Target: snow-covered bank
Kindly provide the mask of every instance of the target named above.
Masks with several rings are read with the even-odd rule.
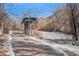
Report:
[[[70,39],[68,40],[72,39],[72,35],[62,34],[64,33],[52,32],[44,32],[40,31],[43,33],[42,39],[31,36],[27,36],[23,34],[16,34],[18,35],[13,34],[14,38],[13,36],[14,42],[13,41],[14,46],[13,44],[14,48],[14,49],[17,53],[18,50],[23,51],[28,51],[29,49],[29,52],[25,54],[27,55],[27,54],[32,52],[30,51],[37,51],[37,50],[48,54],[45,55],[50,55],[60,56],[58,55],[63,56],[61,55],[68,56],[77,56],[78,55],[79,57],[79,46],[75,46],[68,44],[62,44],[53,42],[50,40],[57,40],[55,39],[60,40],[61,39],[65,40]],[[22,52],[18,53],[21,54],[21,53]],[[23,35],[25,36],[20,36]],[[47,45],[47,49],[46,47]],[[46,54],[42,54],[44,55]],[[33,49],[35,50],[32,50]]]
[[[40,44],[48,45],[49,46],[56,50],[57,52],[62,53],[65,55],[68,55],[65,53],[71,52],[73,55],[73,53],[77,55],[79,55],[79,46],[75,46],[67,44],[66,45],[64,44],[60,44],[48,42],[45,40],[45,41],[42,39],[43,40],[32,37],[29,37],[29,38],[37,41],[41,43]],[[69,52],[64,52],[67,51]]]
[[[46,39],[53,39],[51,40],[58,39],[64,39],[65,40],[66,39],[71,40],[72,39],[72,35],[62,33],[58,32],[52,32],[40,31],[34,31],[32,32],[42,33],[40,34],[41,38]],[[42,36],[41,37],[41,35],[42,35]]]
[[[4,34],[7,36],[7,40],[3,43],[3,48],[5,52],[6,50],[6,54],[10,56],[14,56],[15,55],[13,50],[12,43],[12,38],[10,34]]]

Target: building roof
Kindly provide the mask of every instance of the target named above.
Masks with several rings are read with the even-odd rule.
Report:
[[[22,22],[20,23],[24,23],[26,21],[30,21],[28,20],[33,21],[37,19],[38,18],[23,18]]]

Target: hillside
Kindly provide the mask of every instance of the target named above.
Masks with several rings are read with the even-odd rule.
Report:
[[[67,9],[61,9],[55,12],[54,15],[52,15],[44,19],[43,18],[37,19],[37,26],[34,26],[33,29],[35,29],[35,30],[37,29],[37,30],[43,30],[43,31],[54,31],[55,32],[73,33],[72,26],[73,24],[72,21],[70,20],[70,15],[69,14],[70,12]],[[77,16],[77,24],[79,24],[79,21],[78,21],[79,17]],[[79,15],[79,10],[76,12],[76,15]],[[43,24],[45,24],[44,26]],[[39,24],[39,25],[38,25]],[[42,26],[41,26],[42,25]],[[78,26],[79,26],[79,25]]]

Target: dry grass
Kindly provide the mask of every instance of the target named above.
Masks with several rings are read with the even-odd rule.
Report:
[[[5,51],[1,50],[0,51],[0,56],[7,56]]]
[[[0,42],[4,42],[7,38],[5,35],[0,35]]]
[[[33,26],[33,30],[46,30],[47,28],[47,26],[49,22],[49,20],[42,18],[38,19],[37,20],[37,26]]]
[[[33,27],[33,30],[46,30],[47,27],[45,26],[36,26],[38,27]]]
[[[32,31],[32,35],[37,38],[42,38],[43,34],[42,32],[38,31]]]

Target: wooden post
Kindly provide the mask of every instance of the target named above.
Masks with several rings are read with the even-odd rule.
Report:
[[[28,35],[31,36],[31,21],[30,16],[28,17],[29,23],[28,25],[29,29],[28,27],[29,31],[28,29]]]

